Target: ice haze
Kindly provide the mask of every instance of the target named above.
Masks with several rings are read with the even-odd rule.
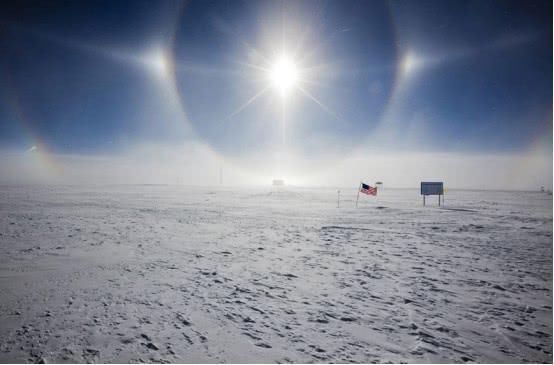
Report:
[[[227,186],[248,185],[269,185],[275,176],[284,177],[288,184],[300,186],[343,187],[355,188],[361,179],[367,182],[383,181],[386,187],[417,188],[421,180],[434,179],[445,181],[447,188],[537,190],[541,186],[552,188],[552,159],[546,146],[540,146],[520,154],[478,154],[419,152],[390,152],[360,148],[345,156],[326,155],[309,159],[296,155],[261,154],[238,158],[224,158],[204,143],[190,142],[179,146],[142,145],[120,152],[116,155],[52,155],[47,162],[35,149],[24,153],[4,151],[0,158],[0,183],[5,184],[165,184],[202,185],[214,186],[222,184]]]

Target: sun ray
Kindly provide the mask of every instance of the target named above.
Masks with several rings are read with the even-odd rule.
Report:
[[[267,86],[254,95],[245,103],[232,113],[229,116],[226,120],[229,120],[241,112],[245,109],[257,99],[265,93],[269,88],[269,86]]]
[[[332,86],[328,83],[320,82],[321,81],[316,81],[312,79],[304,77],[305,78],[299,78],[298,81],[299,84],[306,84],[319,87],[329,87]]]
[[[261,57],[263,62],[267,65],[270,65],[270,60],[261,52],[257,48],[253,46],[240,35],[235,28],[229,25],[228,23],[218,22],[217,29],[226,35],[234,38],[244,46],[245,46],[247,50],[253,52],[256,56]]]
[[[247,42],[241,39],[240,42],[244,45],[251,51],[252,51],[258,56],[260,56],[265,64],[268,65],[270,64],[270,60],[261,52],[256,48],[252,46]]]
[[[238,64],[252,68],[256,70],[261,71],[265,73],[269,72],[271,70],[268,68],[264,67],[245,62],[240,62],[239,60]]]
[[[304,29],[301,34],[298,38],[292,54],[297,59],[302,62],[304,59],[299,57],[304,50],[305,46],[305,42],[307,42],[309,37],[314,33],[314,28],[311,23],[309,24],[305,24]],[[321,19],[325,6],[318,8],[316,16],[319,19]]]
[[[336,113],[326,106],[321,102],[314,96],[306,90],[300,86],[298,85],[297,84],[297,88],[309,98],[313,101],[319,106],[327,113],[333,117],[339,122],[343,122],[343,119],[339,117]]]

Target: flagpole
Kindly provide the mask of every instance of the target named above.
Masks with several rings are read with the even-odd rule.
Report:
[[[358,207],[359,194],[360,190],[361,182],[360,182],[357,190],[358,190],[357,194],[356,207],[357,209]]]

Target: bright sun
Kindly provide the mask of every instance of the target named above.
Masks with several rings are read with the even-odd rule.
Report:
[[[273,86],[279,90],[282,96],[286,96],[290,91],[293,86],[297,83],[298,79],[298,71],[296,66],[292,60],[285,56],[283,56],[274,64],[269,73],[270,80]]]

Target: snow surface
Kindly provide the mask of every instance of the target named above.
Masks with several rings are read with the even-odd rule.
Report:
[[[336,189],[264,188],[199,188],[174,186],[28,187],[0,187],[0,362],[499,362],[552,362],[552,195],[526,192],[448,191],[444,208],[437,208],[435,196],[423,207],[417,190],[383,190],[377,198],[360,196],[360,208],[354,209],[356,190],[342,190],[341,209],[336,209]]]

